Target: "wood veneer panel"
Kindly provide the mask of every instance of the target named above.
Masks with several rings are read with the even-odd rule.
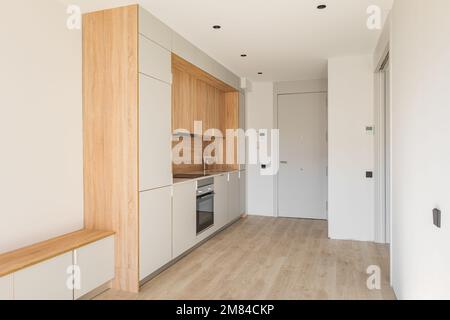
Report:
[[[139,292],[139,213],[138,131],[138,5],[124,7],[86,14],[83,17],[83,92],[84,108],[83,112],[84,128],[84,205],[85,227],[89,229],[110,230],[116,232],[116,277],[113,283],[115,289],[133,292]]]
[[[211,75],[189,62],[185,60],[177,55],[172,53],[172,63],[173,67],[179,70],[184,71],[209,84],[214,87],[215,87],[224,92],[234,92],[237,90],[220,80]]]

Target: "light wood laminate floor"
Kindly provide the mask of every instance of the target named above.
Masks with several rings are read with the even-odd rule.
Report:
[[[251,216],[240,221],[210,240],[144,286],[139,294],[130,294],[109,290],[96,299],[138,299],[142,300],[165,299],[209,300],[226,299],[287,299],[291,300],[308,299],[395,299],[395,295],[389,285],[389,255],[387,246],[363,242],[328,240],[327,235],[327,222],[323,221],[257,217]],[[366,283],[368,276],[365,271],[372,265],[380,266],[382,273],[381,290],[368,291]]]

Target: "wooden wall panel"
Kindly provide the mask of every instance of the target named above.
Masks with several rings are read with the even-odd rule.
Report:
[[[176,68],[172,68],[173,77],[172,86],[172,126],[173,130],[181,129],[185,129],[193,132],[194,112],[191,111],[195,108],[194,94],[195,86],[195,78],[191,75]]]
[[[112,286],[119,290],[138,292],[139,288],[139,224],[138,136],[138,5],[85,14],[83,18],[83,84],[84,108],[83,112],[84,130],[84,205],[85,227],[89,229],[109,230],[116,232],[116,277]]]
[[[203,133],[209,129],[220,129],[225,139],[226,133],[226,129],[234,129],[238,128],[239,122],[239,93],[225,84],[209,75],[195,66],[175,55],[172,56],[173,81],[173,129],[182,128],[187,128],[193,134],[193,125],[194,121],[203,121]],[[174,165],[173,168],[174,173],[194,172],[203,170],[203,165]],[[216,170],[233,170],[239,167],[236,165],[210,165],[207,169]],[[186,150],[192,154],[192,159],[194,159],[193,144],[190,150]],[[226,144],[224,140],[224,147],[223,154],[225,158]],[[205,147],[210,143],[206,142],[202,145]]]

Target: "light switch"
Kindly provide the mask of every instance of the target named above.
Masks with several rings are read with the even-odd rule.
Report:
[[[440,210],[436,208],[433,211],[433,222],[434,224],[437,228],[441,228],[441,210]]]

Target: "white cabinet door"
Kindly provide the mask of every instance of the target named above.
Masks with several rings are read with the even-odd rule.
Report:
[[[78,249],[73,252],[73,259],[75,267],[75,276],[79,266],[80,275],[79,282],[80,286],[79,290],[75,285],[74,298],[78,299],[114,279],[115,272],[114,249],[114,236],[111,236]],[[77,284],[77,278],[75,277],[75,284]]]
[[[169,84],[172,82],[172,71],[171,52],[163,48],[157,44],[141,35],[139,37],[139,71],[142,73],[165,82]]]
[[[140,191],[153,189],[171,185],[172,181],[171,142],[171,86],[167,84],[144,75],[140,75],[140,173]]]
[[[172,47],[171,45],[172,41],[172,33],[171,29],[147,11],[141,7],[139,9],[139,32],[168,50],[171,51]]]
[[[196,239],[196,190],[197,182],[187,182],[174,185],[173,196],[173,254],[175,258],[182,254],[195,245]]]
[[[239,95],[239,128],[244,130],[245,131],[246,130],[245,103],[245,96],[242,92]],[[247,150],[246,143],[245,137],[243,141],[239,141],[239,146],[238,150],[239,158],[241,159],[240,170],[245,170],[246,166],[245,164],[246,162],[246,154]]]
[[[240,171],[240,211],[242,215],[243,215],[247,214],[246,203],[246,171]]]
[[[229,221],[234,221],[241,216],[240,203],[240,181],[238,172],[234,172],[229,174],[228,191],[228,215]]]
[[[172,186],[140,193],[140,280],[144,279],[171,261],[172,257]]]
[[[72,276],[71,271],[72,261],[72,252],[70,252],[52,259],[22,270],[14,274],[14,296],[16,300],[73,300],[73,289],[69,285],[71,282]]]
[[[0,278],[0,301],[3,300],[13,300],[14,298],[13,285],[13,275],[9,275]]]
[[[222,228],[229,222],[228,215],[228,184],[227,175],[222,175],[214,178],[215,196],[214,200],[215,224],[218,230]]]

